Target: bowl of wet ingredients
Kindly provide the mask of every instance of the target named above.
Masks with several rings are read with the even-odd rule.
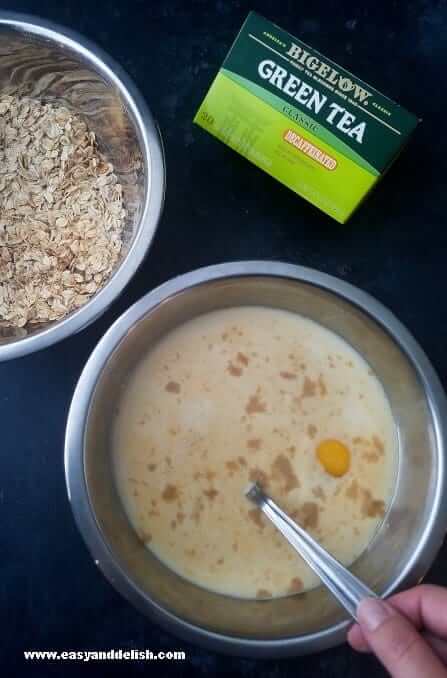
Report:
[[[65,455],[67,487],[76,522],[99,567],[119,591],[148,616],[181,637],[227,653],[256,656],[282,656],[314,652],[342,642],[349,622],[345,612],[244,494],[248,483],[259,481],[283,509],[380,596],[421,579],[432,562],[445,534],[445,395],[423,351],[396,318],[377,301],[348,284],[312,270],[279,263],[247,262],[208,267],[176,278],[147,295],[124,314],[105,335],[87,363],[74,394],[67,425]]]

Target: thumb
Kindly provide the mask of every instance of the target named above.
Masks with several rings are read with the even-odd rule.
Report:
[[[385,602],[379,599],[365,598],[359,605],[357,612],[358,621],[369,646],[390,673],[393,678],[419,678],[423,676],[430,676],[430,678],[447,678],[447,670],[422,637],[406,618]]]

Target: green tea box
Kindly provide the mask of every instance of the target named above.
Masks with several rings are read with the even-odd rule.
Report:
[[[344,223],[397,156],[418,123],[416,117],[369,85],[287,32],[252,11],[245,22],[195,117],[195,122],[256,165],[338,221]]]

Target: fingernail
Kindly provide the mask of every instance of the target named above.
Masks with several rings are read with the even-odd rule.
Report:
[[[357,611],[358,622],[368,631],[373,632],[387,619],[391,616],[391,610],[383,600],[371,598],[364,598],[359,605]]]

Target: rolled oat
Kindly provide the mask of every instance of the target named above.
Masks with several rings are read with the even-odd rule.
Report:
[[[21,327],[60,319],[85,303],[106,283],[117,263],[121,249],[125,211],[123,205],[122,190],[112,165],[98,149],[94,134],[80,117],[58,103],[44,103],[34,99],[3,96],[0,100],[0,327]]]

